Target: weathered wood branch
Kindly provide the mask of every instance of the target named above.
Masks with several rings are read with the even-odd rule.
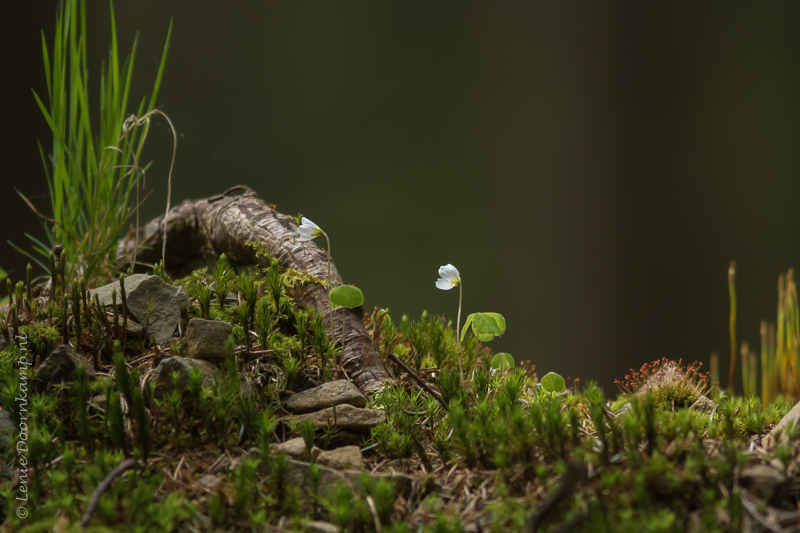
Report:
[[[277,259],[281,266],[312,273],[320,279],[327,279],[327,252],[321,249],[312,241],[304,242],[299,240],[296,221],[291,217],[281,214],[256,196],[256,192],[239,185],[218,196],[200,200],[185,201],[170,210],[167,220],[167,243],[165,265],[169,273],[183,274],[223,253],[239,265],[255,264],[268,267],[268,260],[258,257],[248,242],[255,241],[263,244],[271,255]],[[347,309],[345,351],[343,355],[343,368],[362,392],[376,392],[391,377],[380,355],[376,353],[363,322],[363,308]],[[120,242],[118,257],[130,255],[135,246],[142,245],[137,254],[137,261],[154,263],[162,259],[163,227],[164,216],[160,216],[138,229],[133,241]],[[296,299],[301,306],[317,308],[323,314],[331,336],[338,341],[342,338],[342,309],[335,307],[331,318],[326,289],[318,284],[304,286],[297,292]],[[331,283],[334,288],[343,284],[341,277],[331,261]]]

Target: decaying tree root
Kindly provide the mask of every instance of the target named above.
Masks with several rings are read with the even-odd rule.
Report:
[[[327,254],[312,241],[301,242],[297,233],[298,226],[292,217],[281,214],[257,197],[256,193],[245,186],[237,186],[220,195],[201,200],[185,201],[170,210],[167,219],[165,267],[170,274],[183,275],[206,261],[223,253],[239,265],[257,264],[268,267],[268,261],[262,257],[256,257],[255,251],[247,243],[251,241],[262,243],[270,254],[283,266],[300,271],[308,271],[323,280],[327,278]],[[347,309],[345,351],[343,355],[343,367],[358,388],[363,392],[376,392],[391,376],[380,356],[376,353],[362,320],[363,308]],[[160,216],[138,229],[134,239],[119,242],[118,257],[128,256],[135,246],[142,245],[137,254],[138,261],[154,263],[162,259],[163,223],[164,217]],[[309,284],[300,289],[296,295],[297,302],[306,307],[312,306],[324,314],[326,324],[332,324],[331,339],[342,339],[342,308],[335,308],[331,319],[326,288],[316,284]],[[342,279],[332,263],[331,268],[331,282],[333,287],[343,285]]]

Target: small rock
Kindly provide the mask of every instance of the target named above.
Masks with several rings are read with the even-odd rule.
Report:
[[[703,414],[710,415],[718,406],[711,400],[702,394],[698,399],[690,408],[691,410],[695,410]]]
[[[170,393],[173,389],[172,373],[178,372],[180,376],[178,380],[178,385],[183,388],[187,387],[189,378],[189,374],[191,370],[196,368],[200,370],[202,374],[202,386],[209,387],[216,381],[219,371],[212,363],[205,361],[174,356],[165,359],[161,361],[151,376],[151,380],[155,385],[155,391],[157,396]]]
[[[336,405],[348,404],[353,406],[362,408],[366,406],[366,399],[354,384],[347,380],[338,380],[325,383],[317,387],[300,392],[283,401],[281,406],[294,413],[306,413],[321,410]]]
[[[127,340],[142,340],[144,333],[144,327],[130,319],[127,323]]]
[[[386,416],[383,411],[364,409],[354,407],[348,404],[344,404],[337,407],[332,407],[319,411],[292,417],[283,417],[278,421],[287,421],[291,418],[295,418],[299,424],[306,420],[312,420],[315,427],[324,427],[332,425],[345,430],[361,432],[367,432],[382,422],[386,421]]]
[[[769,448],[778,443],[787,440],[784,432],[788,425],[793,425],[797,426],[800,425],[800,402],[798,402],[779,422],[770,432],[761,445],[765,448]]]
[[[10,414],[6,411],[0,409],[0,452],[4,452],[11,446],[13,439],[19,432],[18,428],[11,418]]]
[[[316,462],[321,453],[324,451],[316,446],[313,446],[310,453],[311,459],[311,460]]]
[[[102,306],[109,306],[113,305],[112,292],[116,291],[116,301],[117,305],[121,305],[120,288],[119,280],[89,291],[93,302],[96,294]],[[138,285],[151,276],[146,274],[133,274],[125,278],[126,296],[128,296],[135,290]]]
[[[317,458],[317,462],[322,465],[338,470],[347,470],[351,469],[360,470],[362,463],[362,455],[359,446],[345,446],[328,451],[322,451]]]
[[[207,320],[194,318],[189,321],[186,333],[187,352],[187,356],[196,359],[200,359],[216,361],[224,361],[226,357],[226,346],[227,340],[232,331],[232,324],[218,320]]]
[[[220,477],[216,475],[212,474],[206,474],[196,481],[204,490],[210,492],[214,492],[221,481]]]
[[[345,470],[341,471],[318,465],[318,470],[320,474],[319,485],[324,493],[324,487],[330,487],[339,482],[357,492],[362,472],[355,470]],[[299,488],[311,495],[312,487],[311,477],[309,471],[310,463],[289,459],[287,482],[291,485]],[[375,473],[369,475],[373,480],[388,479],[394,485],[395,495],[403,495],[408,497],[412,489],[413,478],[407,475],[398,473],[390,474]]]
[[[749,490],[752,495],[759,499],[767,502],[771,500],[778,490],[786,481],[786,479],[782,472],[769,465],[754,465],[743,468],[741,475],[741,482],[743,486]]]
[[[69,345],[63,344],[55,349],[40,365],[35,375],[39,382],[38,389],[43,390],[51,385],[63,382],[70,382],[76,380],[77,376],[77,369],[80,364],[84,364],[86,375],[89,380],[94,380],[96,376],[95,370],[83,356],[76,354]]]
[[[304,439],[302,437],[298,437],[286,441],[278,445],[277,450],[279,452],[284,452],[288,455],[295,458],[302,458],[306,453],[306,447]]]
[[[147,326],[148,337],[158,344],[166,342],[172,337],[180,320],[180,305],[190,306],[190,300],[183,288],[167,284],[160,277],[143,274],[135,274],[125,278],[124,282],[129,313],[140,325]],[[112,283],[91,291],[92,299],[96,293],[102,305],[113,305],[111,294],[113,289],[118,293],[117,304],[121,304],[119,281]],[[149,302],[153,302],[153,308],[148,321],[147,310]]]

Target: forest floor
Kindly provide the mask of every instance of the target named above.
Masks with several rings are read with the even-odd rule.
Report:
[[[321,312],[298,305],[295,293],[306,283],[323,283],[273,262],[269,268],[237,269],[224,261],[175,281],[156,268],[154,275],[128,275],[123,286],[92,280],[87,284],[58,281],[17,286],[10,306],[0,309],[0,453],[0,520],[3,531],[432,531],[741,532],[800,530],[800,465],[792,400],[732,397],[723,393],[693,366],[659,360],[620,380],[622,393],[610,400],[591,381],[559,391],[543,385],[531,368],[492,369],[493,353],[469,333],[459,346],[453,324],[426,313],[416,320],[394,318],[378,309],[363,318],[375,348],[393,377],[378,394],[361,394],[340,365],[341,339],[332,338]],[[465,378],[459,376],[459,349]]]

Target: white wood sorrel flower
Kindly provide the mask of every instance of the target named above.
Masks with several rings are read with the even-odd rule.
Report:
[[[448,265],[441,266],[438,271],[440,277],[436,282],[436,287],[442,290],[449,290],[461,285],[461,280],[459,271],[451,264],[446,264]]]
[[[314,239],[324,234],[321,228],[316,224],[307,218],[302,216],[301,220],[301,224],[298,229],[301,241],[309,241]]]
[[[440,277],[436,282],[436,287],[442,290],[449,290],[459,286],[459,303],[456,328],[457,356],[458,356],[459,372],[460,379],[463,381],[464,377],[462,362],[460,335],[459,336],[462,299],[463,294],[462,283],[459,271],[451,264],[447,264],[440,267],[438,271]]]
[[[307,218],[305,217],[301,217],[301,223],[297,231],[300,237],[299,241],[310,241],[320,236],[325,236],[328,247],[327,268],[327,287],[329,303],[329,324],[332,329],[332,315],[333,309],[331,301],[330,303],[331,281],[331,250],[329,237],[319,226]]]

